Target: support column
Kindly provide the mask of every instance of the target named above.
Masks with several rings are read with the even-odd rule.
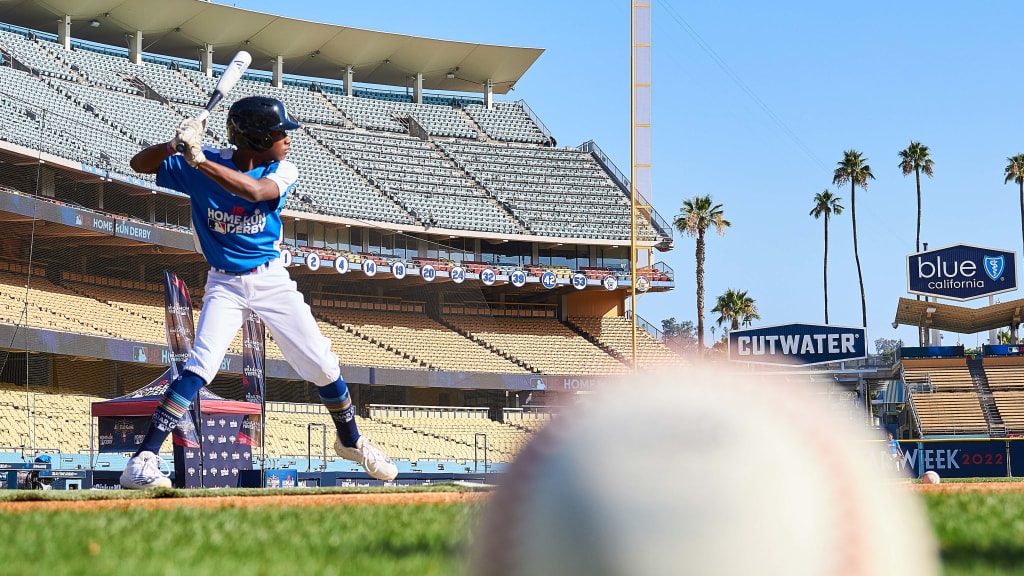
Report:
[[[423,104],[423,96],[422,89],[423,77],[422,73],[417,73],[414,78],[413,93],[413,102],[419,104]]]
[[[39,171],[39,188],[41,196],[52,198],[55,197],[55,175],[53,169],[46,165],[41,165]]]
[[[71,44],[71,28],[72,20],[70,15],[65,15],[58,19],[58,29],[57,33],[58,39],[58,43],[62,45],[66,50],[70,50]]]
[[[134,34],[129,36],[129,58],[132,63],[138,65],[142,64],[142,45],[143,33],[137,29]]]
[[[353,88],[354,66],[349,65],[344,69],[345,77],[344,82],[345,94],[350,97],[353,96]]]
[[[485,84],[484,97],[484,101],[485,107],[489,110],[493,109],[493,79],[488,79]]]
[[[272,83],[275,88],[282,88],[283,84],[283,55],[277,55],[273,62],[272,71],[273,76],[272,79]]]
[[[989,340],[989,345],[999,344],[997,330],[995,329],[990,329],[988,334]],[[988,295],[988,305],[992,306],[996,303],[993,295]]]
[[[201,56],[201,66],[203,71],[207,77],[213,77],[213,62],[212,58],[214,50],[212,44],[205,44]]]

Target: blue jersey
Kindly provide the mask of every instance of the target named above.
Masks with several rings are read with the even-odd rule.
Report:
[[[270,201],[252,202],[228,192],[200,171],[189,166],[183,155],[169,156],[161,165],[157,175],[157,184],[189,195],[191,199],[192,228],[197,248],[212,267],[233,272],[245,271],[259,266],[279,256],[279,243],[281,239],[281,227],[280,211],[284,204],[289,190],[294,186],[298,176],[298,169],[289,161],[270,162],[245,173],[255,179],[269,178],[277,184],[281,194],[279,198]],[[232,160],[234,149],[203,148],[206,159],[238,171]]]

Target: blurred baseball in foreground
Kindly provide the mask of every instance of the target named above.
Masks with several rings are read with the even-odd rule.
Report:
[[[922,484],[939,484],[941,481],[941,477],[937,472],[929,470],[922,474],[920,480]]]
[[[823,392],[807,381],[788,383],[747,372],[732,378],[719,367],[714,373],[695,370],[669,375],[641,374],[583,399],[583,404],[558,416],[522,450],[486,508],[475,530],[470,572],[475,575],[588,575],[592,576],[784,574],[793,575],[939,575],[937,548],[919,500],[876,456],[881,442],[861,425],[863,417],[840,411],[813,395]]]

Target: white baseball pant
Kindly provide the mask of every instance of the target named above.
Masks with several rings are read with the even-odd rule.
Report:
[[[249,274],[236,276],[210,269],[205,289],[204,305],[200,315],[193,348],[184,368],[200,376],[207,384],[215,377],[231,342],[244,322],[246,310],[251,309],[262,319],[288,362],[302,378],[319,386],[330,384],[340,377],[340,369],[337,356],[330,349],[331,342],[321,332],[307,304],[280,259],[275,259],[266,267]]]

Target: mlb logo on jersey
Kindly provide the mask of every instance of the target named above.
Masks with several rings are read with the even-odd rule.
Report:
[[[209,230],[222,234],[227,234],[227,224],[224,222],[211,219],[208,222]]]

